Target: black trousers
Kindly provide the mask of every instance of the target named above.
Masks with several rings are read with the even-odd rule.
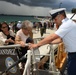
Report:
[[[68,53],[68,75],[76,75],[76,53]]]

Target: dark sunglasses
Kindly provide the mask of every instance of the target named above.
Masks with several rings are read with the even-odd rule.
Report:
[[[4,28],[2,29],[9,27],[7,26],[1,28]]]

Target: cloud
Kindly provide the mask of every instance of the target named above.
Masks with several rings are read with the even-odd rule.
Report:
[[[76,8],[76,1],[74,0],[62,0],[62,4],[61,7],[63,7],[67,9],[67,12],[71,12],[72,8]]]
[[[18,6],[22,6],[19,4],[22,4],[30,6],[43,7],[47,7],[56,8],[63,7],[67,8],[68,11],[72,10],[71,9],[76,7],[76,1],[74,0],[0,0],[0,1],[4,1],[14,4]],[[60,4],[61,3],[63,4]]]
[[[50,7],[51,4],[54,3],[58,2],[60,0],[0,0],[1,1],[5,1],[16,5],[20,6],[20,4],[22,4],[32,6],[37,6],[46,7]]]
[[[16,4],[10,4],[12,3],[2,1],[1,3],[0,1],[0,11],[1,9],[0,14],[5,14],[18,15],[31,15],[35,16],[33,15],[38,16],[48,16],[49,14],[49,10],[50,12],[51,8],[41,7],[29,6],[22,4],[19,5],[21,6],[14,5]]]
[[[49,12],[48,14],[49,10],[59,8],[60,7],[68,9],[65,11],[70,12],[71,12],[72,8],[75,8],[76,6],[76,1],[74,0],[0,0],[0,11],[1,9],[0,13],[7,14],[16,14],[20,15],[18,14],[27,15],[41,15],[39,16],[43,15],[47,16],[45,15],[49,14]]]

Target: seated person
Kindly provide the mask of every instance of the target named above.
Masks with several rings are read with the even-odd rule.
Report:
[[[15,43],[15,33],[11,30],[6,22],[4,22],[0,24],[0,37],[1,45],[11,45]]]

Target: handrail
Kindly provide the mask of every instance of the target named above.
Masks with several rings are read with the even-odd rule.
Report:
[[[26,71],[29,71],[29,73],[30,73],[30,62],[31,62],[31,57],[33,55],[35,56],[36,55],[36,56],[44,56],[45,55],[45,56],[50,56],[50,54],[42,54],[42,55],[39,54],[33,54],[31,52],[35,50],[29,50],[29,52],[27,53],[28,58],[27,58],[26,66],[25,66],[25,69],[23,75],[25,75],[27,72]],[[2,48],[5,49],[6,48],[8,49],[8,48],[16,48],[16,47],[21,47],[21,45],[20,44],[14,44],[14,45],[5,45],[5,46],[0,46],[0,49],[2,49]],[[51,58],[50,63],[52,59],[54,60],[54,58],[53,57]],[[52,46],[52,51],[54,51],[53,46]],[[25,44],[25,46],[28,46],[29,44]],[[53,65],[48,65],[53,67],[54,64]],[[54,69],[52,71],[55,71]],[[39,40],[40,38],[38,38]],[[51,49],[51,46],[50,49]],[[30,74],[27,74],[30,75]],[[55,63],[55,62],[53,61]],[[51,53],[51,52],[50,52]],[[54,52],[53,53],[54,53]],[[54,55],[54,54],[53,54]],[[36,60],[35,60],[36,61]]]
[[[12,48],[17,47],[21,47],[21,45],[19,44],[15,44],[11,45],[8,45],[0,46],[0,50],[2,48]],[[28,43],[24,45],[26,46],[30,45],[28,44]]]
[[[31,62],[31,50],[28,50],[27,53],[27,60],[25,65],[25,69],[24,70],[23,75],[30,75],[30,68],[31,64],[30,66]]]
[[[22,45],[18,44],[14,44],[12,45],[8,45],[0,46],[0,50],[2,48],[9,48],[20,47]]]

